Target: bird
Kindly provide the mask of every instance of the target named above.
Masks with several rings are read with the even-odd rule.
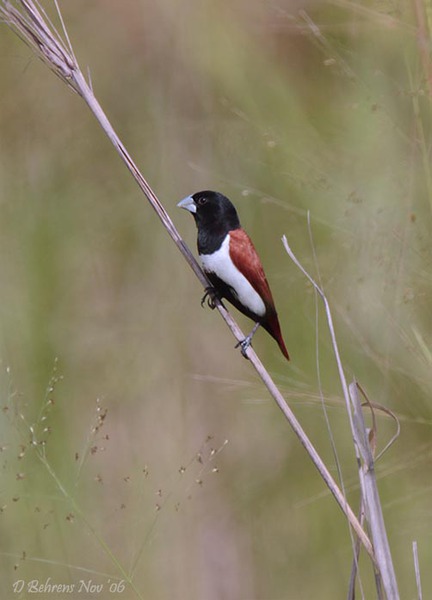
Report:
[[[176,205],[190,212],[194,218],[197,228],[197,246],[202,267],[212,286],[207,288],[201,302],[203,306],[206,299],[211,309],[216,308],[215,299],[225,299],[241,312],[256,323],[250,334],[235,347],[240,346],[243,356],[247,359],[247,350],[257,329],[261,326],[276,340],[283,355],[290,360],[282,334],[273,298],[261,261],[249,236],[241,226],[236,209],[230,200],[220,192],[205,190],[189,195]]]

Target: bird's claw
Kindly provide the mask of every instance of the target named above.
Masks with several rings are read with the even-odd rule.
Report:
[[[210,309],[214,310],[216,306],[216,304],[215,300],[220,300],[220,299],[217,292],[214,287],[210,286],[209,286],[205,288],[205,293],[201,300],[201,304],[202,308],[207,300],[207,304]]]
[[[235,346],[235,348],[241,347],[240,348],[242,356],[248,360],[249,360],[248,356],[247,355],[247,349],[251,346],[251,342],[252,340],[251,336],[247,336],[244,340],[238,342]]]

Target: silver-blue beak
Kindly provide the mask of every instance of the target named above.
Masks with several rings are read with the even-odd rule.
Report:
[[[187,196],[189,197],[186,197],[177,204],[177,207],[185,209],[192,213],[196,213],[197,208],[192,196]]]

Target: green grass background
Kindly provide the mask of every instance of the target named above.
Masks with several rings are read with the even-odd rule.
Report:
[[[301,447],[217,314],[199,307],[202,290],[83,102],[58,81],[3,24],[0,30],[0,449],[0,577],[6,598],[31,596],[28,591],[12,594],[15,581],[79,585],[80,580],[105,585],[103,595],[81,593],[79,597],[114,597],[108,586],[132,573],[132,581],[118,597],[157,600],[300,600],[345,598],[351,565],[351,539],[345,521]],[[358,507],[358,485],[351,437],[324,316],[309,285],[285,253],[280,240],[284,233],[303,265],[318,277],[307,225],[309,210],[319,275],[330,301],[347,376],[358,378],[371,400],[392,409],[401,421],[401,437],[377,464],[380,493],[402,598],[416,597],[412,542],[417,540],[425,598],[432,593],[431,430],[431,235],[432,180],[430,160],[431,98],[426,80],[431,40],[419,43],[414,7],[427,5],[399,0],[260,1],[77,0],[62,3],[63,15],[80,64],[89,67],[94,91],[123,141],[191,247],[195,248],[196,229],[190,216],[174,206],[184,196],[203,188],[221,190],[235,202],[243,222],[260,252],[274,294],[292,361],[288,366],[271,337],[257,332],[254,345],[332,472],[338,476],[319,393],[322,389],[350,503]],[[362,556],[360,570],[365,599],[376,597],[369,560]],[[395,431],[390,418],[378,416],[378,443],[382,447]],[[251,323],[239,315],[239,322],[246,332]]]

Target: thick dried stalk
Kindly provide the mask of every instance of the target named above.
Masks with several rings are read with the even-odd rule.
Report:
[[[359,398],[357,382],[352,382],[349,387],[349,392],[353,410],[354,434],[355,443],[359,450],[361,458],[359,465],[359,476],[365,510],[365,515],[368,522],[373,542],[378,569],[376,577],[378,594],[380,598],[381,581],[387,598],[393,600],[399,600],[398,587],[385,526],[378,490],[375,472],[375,464],[368,434],[365,425],[361,403]]]

